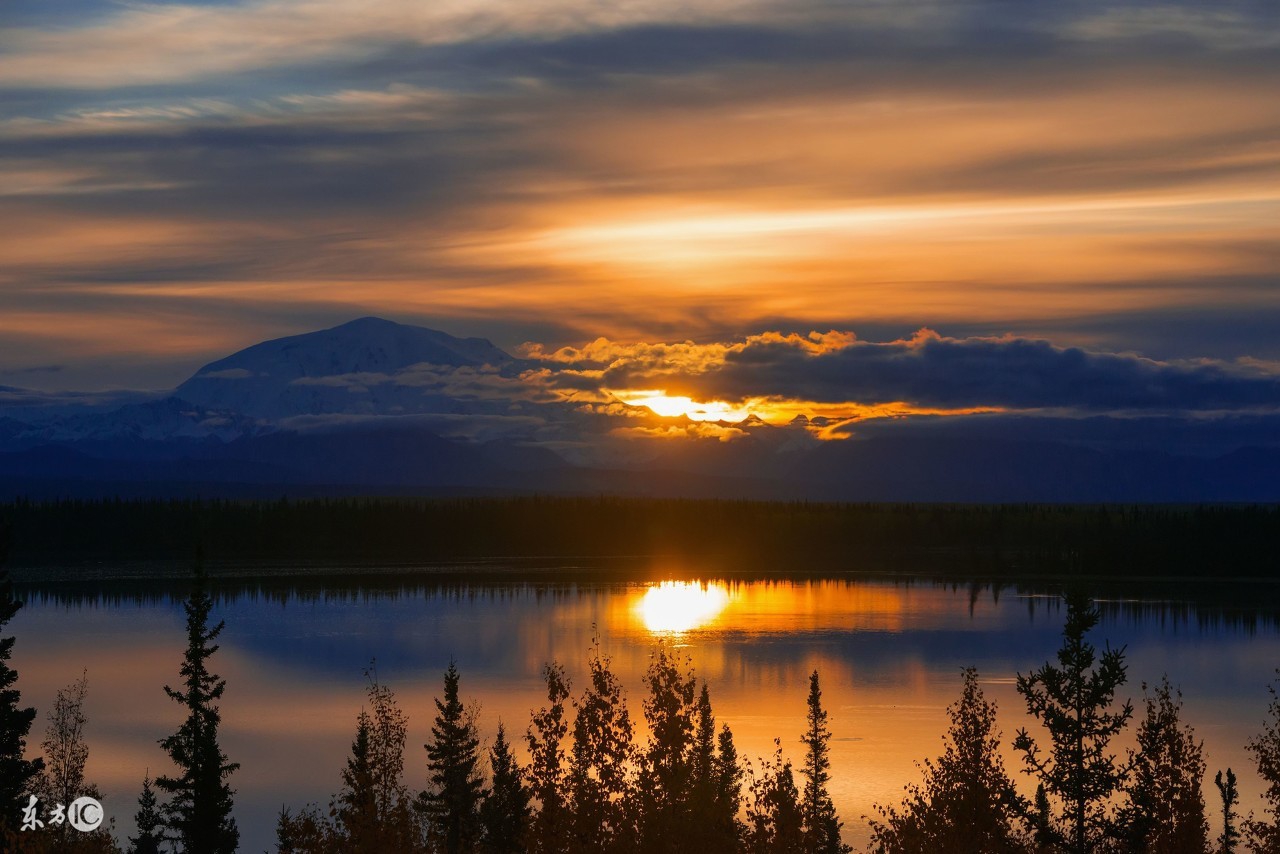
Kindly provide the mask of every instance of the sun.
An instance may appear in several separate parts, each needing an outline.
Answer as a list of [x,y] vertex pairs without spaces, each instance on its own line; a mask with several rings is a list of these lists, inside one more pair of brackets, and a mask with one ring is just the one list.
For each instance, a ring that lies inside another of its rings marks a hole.
[[751,413],[747,408],[733,405],[723,401],[696,401],[687,396],[668,395],[663,391],[645,390],[641,391],[616,391],[611,393],[627,405],[645,407],[661,417],[677,417],[684,416],[694,421],[719,421],[736,422],[744,419]]

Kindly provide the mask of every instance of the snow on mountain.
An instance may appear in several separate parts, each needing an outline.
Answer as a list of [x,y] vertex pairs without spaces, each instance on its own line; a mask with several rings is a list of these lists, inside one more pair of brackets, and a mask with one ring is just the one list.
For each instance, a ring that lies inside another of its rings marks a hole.
[[439,331],[368,317],[325,330],[263,342],[206,365],[174,391],[175,396],[203,407],[271,420],[320,415],[397,415],[435,413],[481,413],[501,411],[518,392],[512,370],[517,361],[485,339],[458,338]]

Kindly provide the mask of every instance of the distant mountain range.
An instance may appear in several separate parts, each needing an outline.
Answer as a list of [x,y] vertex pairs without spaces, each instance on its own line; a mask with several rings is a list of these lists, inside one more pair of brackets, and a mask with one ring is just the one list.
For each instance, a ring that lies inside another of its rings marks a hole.
[[[541,385],[546,366],[511,356],[489,341],[366,317],[331,329],[260,343],[205,366],[167,395],[130,396],[118,405],[0,407],[0,498],[136,496],[272,497],[281,495],[550,493],[839,500],[1029,502],[1280,501],[1280,449],[1268,444],[1209,455],[1051,439],[1005,419],[986,431],[881,430],[839,441],[817,441],[803,415],[788,425],[770,425],[757,418],[717,426],[734,432],[734,441],[667,440],[640,442],[619,439],[620,416],[596,411]],[[629,414],[625,424],[688,427],[684,419],[660,419],[646,411]]]

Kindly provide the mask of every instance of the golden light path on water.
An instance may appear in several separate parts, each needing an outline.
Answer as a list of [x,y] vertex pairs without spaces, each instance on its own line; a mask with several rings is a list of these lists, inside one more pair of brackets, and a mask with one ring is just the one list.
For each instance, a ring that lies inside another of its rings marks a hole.
[[[271,847],[280,806],[326,805],[340,785],[358,715],[366,703],[364,670],[376,659],[379,681],[391,687],[409,722],[404,783],[417,790],[427,785],[424,745],[430,738],[445,667],[457,659],[463,697],[480,705],[479,737],[491,745],[499,722],[519,734],[548,697],[542,669],[551,661],[564,665],[574,699],[588,686],[587,653],[597,641],[625,692],[637,744],[647,742],[645,675],[657,640],[670,640],[711,694],[716,720],[731,727],[740,756],[758,765],[780,737],[786,758],[801,758],[809,674],[819,670],[831,732],[832,795],[844,824],[845,841],[864,850],[875,805],[899,803],[904,783],[919,781],[918,761],[938,755],[963,666],[977,666],[986,698],[997,703],[1003,761],[1024,796],[1035,792],[1011,737],[1024,725],[1037,732],[1013,679],[1056,655],[1063,613],[1054,596],[905,580],[673,580],[664,566],[646,583],[476,585],[460,590],[423,582],[390,585],[314,582],[278,595],[256,583],[229,590],[216,602],[214,616],[227,623],[214,664],[229,686],[221,704],[223,750],[242,766],[232,779],[245,851]],[[11,625],[17,641],[12,659],[24,705],[39,709],[26,749],[36,756],[57,691],[88,671],[86,777],[98,785],[120,836],[131,834],[142,777],[172,770],[157,741],[181,725],[183,711],[163,694],[175,682],[185,641],[181,594],[124,593],[75,599],[27,589],[26,604]],[[1118,698],[1141,703],[1142,685],[1167,672],[1183,691],[1186,719],[1204,740],[1209,783],[1216,769],[1237,769],[1242,808],[1258,806],[1261,785],[1245,747],[1267,714],[1267,685],[1280,651],[1280,632],[1270,620],[1251,628],[1152,603],[1146,611],[1108,614],[1096,631],[1096,642],[1125,647],[1130,681]],[[1134,746],[1132,724],[1117,751]],[[515,747],[520,762],[529,761],[521,740]]]
[[724,584],[675,581],[664,581],[649,587],[635,605],[635,610],[647,630],[655,634],[681,633],[704,627],[714,623],[734,598]]

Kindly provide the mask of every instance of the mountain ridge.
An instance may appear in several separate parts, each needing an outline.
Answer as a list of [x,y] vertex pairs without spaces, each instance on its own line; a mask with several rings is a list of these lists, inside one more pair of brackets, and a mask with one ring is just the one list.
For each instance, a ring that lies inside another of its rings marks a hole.
[[[810,432],[828,419],[798,415],[785,425],[773,425],[751,413],[739,422],[699,423],[685,417],[661,419],[642,408],[603,414],[544,384],[546,374],[481,338],[469,338],[366,316],[329,329],[261,342],[204,365],[169,394],[32,421],[0,416],[0,495],[153,495],[370,494],[549,493],[849,501],[1036,502],[1280,501],[1280,448],[1245,446],[1214,455],[1177,454],[1154,448],[1101,448],[1078,442],[991,435],[938,434],[930,430],[891,434],[866,431],[840,441],[819,441]],[[623,436],[634,430],[670,437],[639,442]]]

